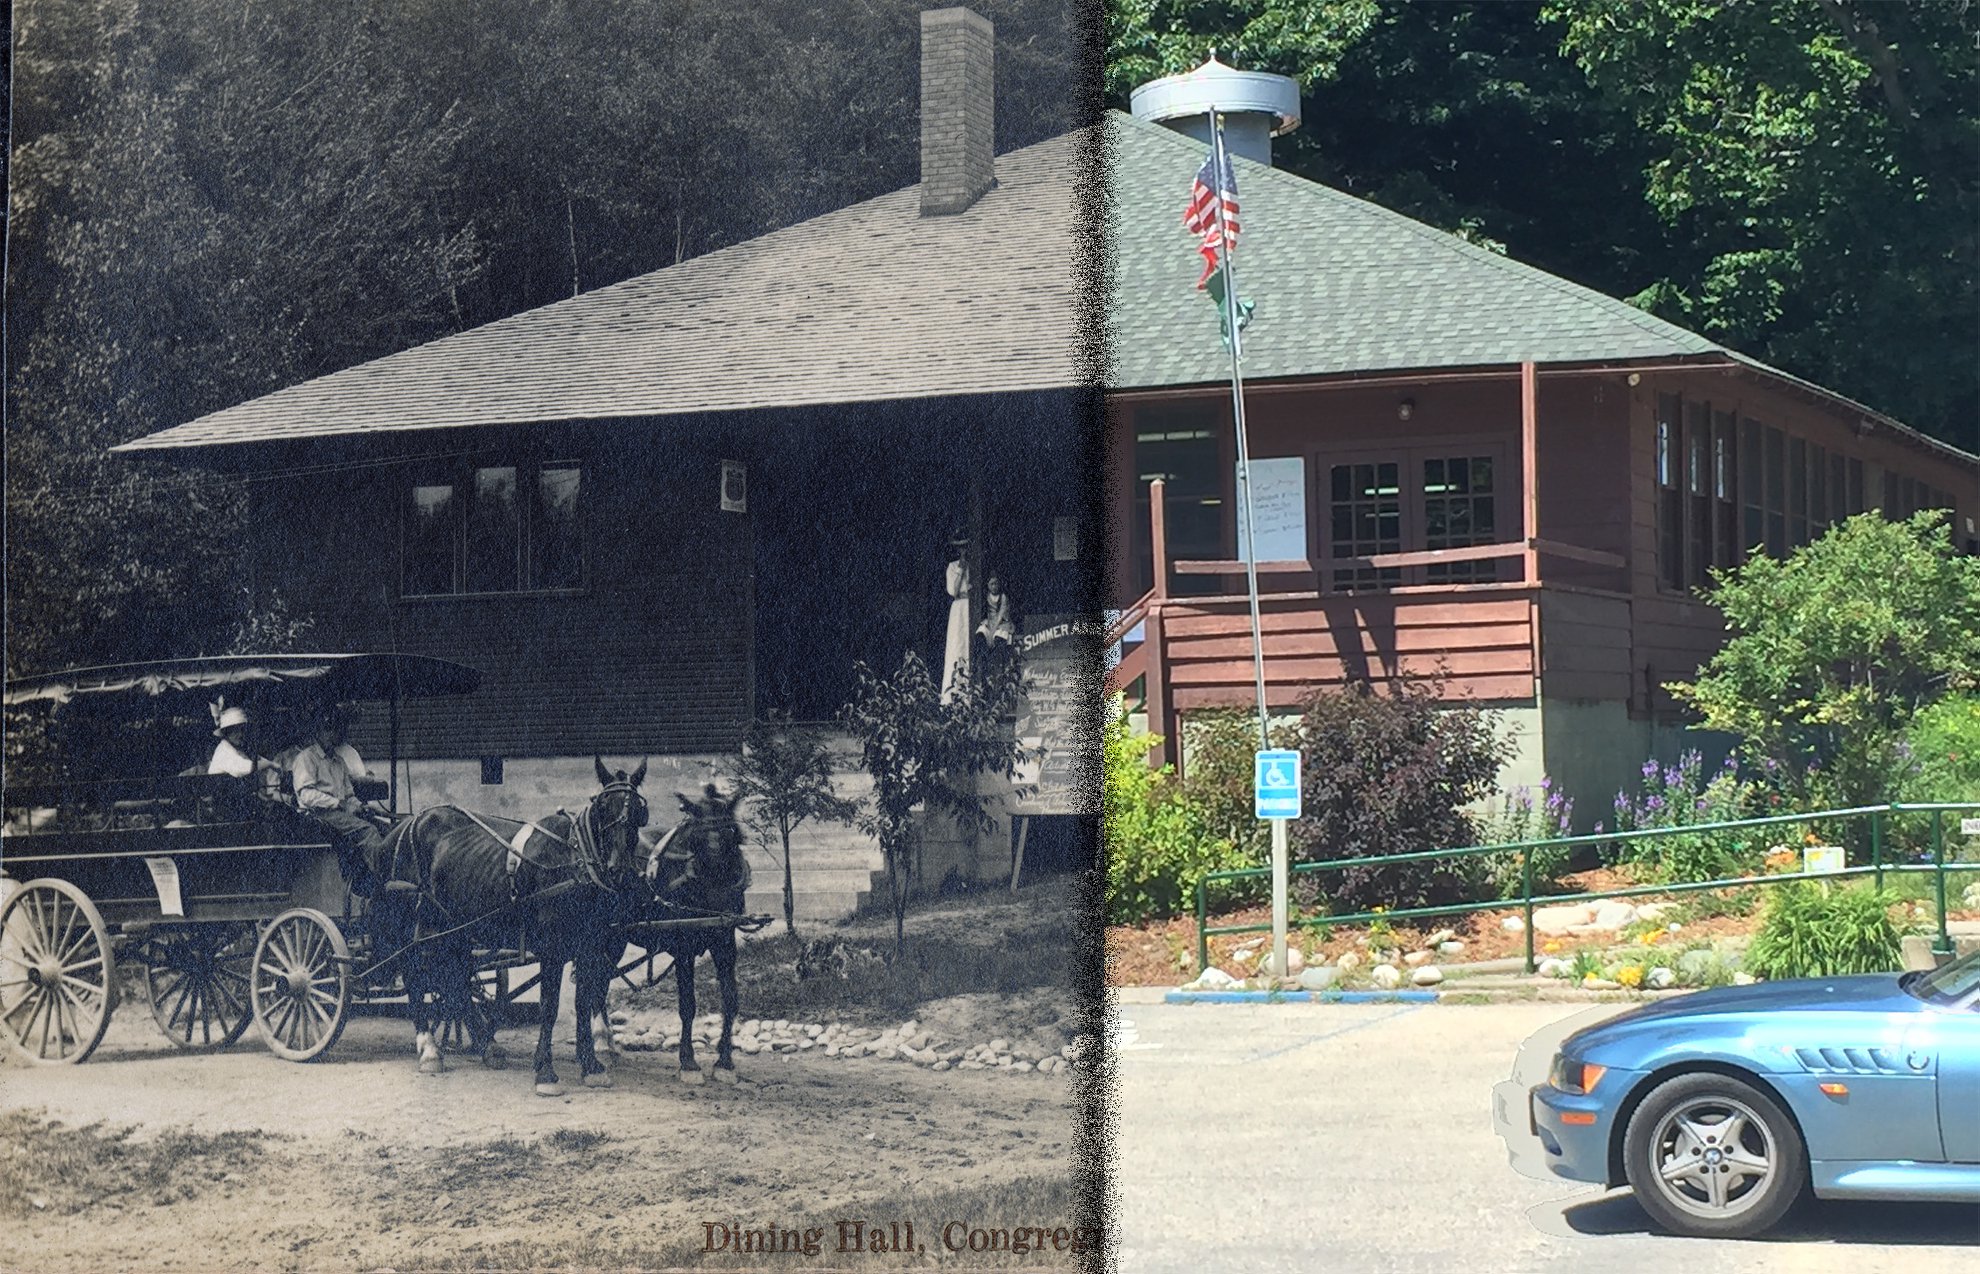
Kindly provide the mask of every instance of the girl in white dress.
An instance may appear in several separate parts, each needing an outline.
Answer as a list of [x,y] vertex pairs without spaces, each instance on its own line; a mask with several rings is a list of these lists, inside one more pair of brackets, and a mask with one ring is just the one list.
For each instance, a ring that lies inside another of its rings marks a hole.
[[945,642],[941,696],[942,703],[949,702],[960,679],[967,675],[970,655],[970,581],[963,551],[967,541],[953,541],[958,557],[947,565],[946,588],[951,599]]

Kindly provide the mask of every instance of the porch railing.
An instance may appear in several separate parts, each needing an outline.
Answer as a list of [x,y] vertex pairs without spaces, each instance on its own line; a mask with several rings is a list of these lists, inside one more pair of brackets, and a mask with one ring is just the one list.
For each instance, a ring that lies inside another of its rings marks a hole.
[[[1886,875],[1934,873],[1937,922],[1933,953],[1942,957],[1954,952],[1948,928],[1947,872],[1980,870],[1980,863],[1947,863],[1945,816],[1980,812],[1980,802],[1962,803],[1896,803],[1714,823],[1566,837],[1293,865],[1292,876],[1325,874],[1349,868],[1451,860],[1516,851],[1520,853],[1521,891],[1517,897],[1445,905],[1323,916],[1315,922],[1341,926],[1422,918],[1462,916],[1519,907],[1524,921],[1524,965],[1529,974],[1535,970],[1533,914],[1536,902],[1554,905],[1656,895],[1670,895],[1777,884],[1801,880],[1834,880],[1870,875],[1881,890]],[[1838,871],[1785,873],[1704,881],[1634,886],[1622,889],[1536,896],[1532,871],[1532,851],[1557,847],[1603,846],[1642,840],[1817,822],[1866,823],[1871,863]],[[1208,873],[1195,886],[1198,971],[1208,968],[1208,940],[1215,935],[1270,932],[1270,923],[1218,926],[1208,924],[1207,889],[1213,882],[1270,877],[1270,868],[1250,868]],[[1885,837],[1890,817],[1905,814],[1931,815],[1931,862],[1887,863]]]

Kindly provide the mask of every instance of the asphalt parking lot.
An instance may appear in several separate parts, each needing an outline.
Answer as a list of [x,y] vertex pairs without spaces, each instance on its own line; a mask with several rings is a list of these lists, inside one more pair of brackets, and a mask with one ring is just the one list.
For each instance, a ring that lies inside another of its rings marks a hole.
[[1118,1183],[1121,1271],[1279,1270],[1358,1274],[1449,1269],[1479,1274],[1684,1269],[1689,1274],[1778,1271],[1812,1274],[1980,1268],[1980,1211],[1965,1207],[1805,1201],[1776,1232],[1748,1241],[1678,1239],[1658,1231],[1628,1192],[1522,1176],[1494,1124],[1494,1086],[1510,1082],[1524,1041],[1541,1034],[1520,1070],[1543,1072],[1554,1041],[1601,1008],[1557,1004],[1441,1005],[1177,1005],[1125,1002],[1120,1007]]

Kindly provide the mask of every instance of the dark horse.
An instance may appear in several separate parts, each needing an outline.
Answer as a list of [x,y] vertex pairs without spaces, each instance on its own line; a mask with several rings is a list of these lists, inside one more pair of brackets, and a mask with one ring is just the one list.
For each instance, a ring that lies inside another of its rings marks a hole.
[[[595,758],[600,790],[580,815],[563,810],[532,822],[478,815],[451,805],[424,809],[391,838],[385,888],[372,911],[381,939],[407,952],[406,979],[422,1073],[445,1070],[434,1032],[440,1014],[462,1018],[483,1061],[493,1064],[493,1026],[468,1002],[473,947],[507,945],[520,920],[525,948],[540,964],[541,1021],[535,1059],[536,1093],[550,1097],[562,1093],[550,1057],[565,964],[574,966],[578,1020],[582,1027],[594,1005],[601,1011],[614,966],[606,937],[621,909],[645,890],[638,836],[649,815],[639,788],[647,768],[613,774]],[[588,1030],[579,1029],[577,1045],[582,1082],[595,1088],[611,1085]]]
[[665,923],[707,918],[708,924],[668,924],[652,929],[651,950],[671,955],[678,991],[681,1031],[679,1062],[682,1081],[693,1084],[703,1082],[693,1043],[696,1008],[694,966],[703,953],[711,955],[721,988],[722,1022],[713,1072],[720,1082],[737,1082],[731,1037],[738,1007],[736,926],[744,911],[745,895],[751,878],[733,800],[725,798],[710,784],[699,802],[678,796],[687,818],[651,846],[645,871],[656,905],[649,914]]

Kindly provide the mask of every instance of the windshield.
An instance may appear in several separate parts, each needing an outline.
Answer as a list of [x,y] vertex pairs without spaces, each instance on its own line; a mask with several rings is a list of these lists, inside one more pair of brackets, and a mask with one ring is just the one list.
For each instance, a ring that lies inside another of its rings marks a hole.
[[1959,1007],[1980,1008],[1980,952],[1973,952],[1932,970],[1907,976],[1903,981],[1904,988],[1914,996],[1931,1003]]

